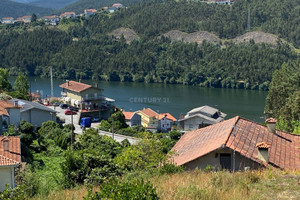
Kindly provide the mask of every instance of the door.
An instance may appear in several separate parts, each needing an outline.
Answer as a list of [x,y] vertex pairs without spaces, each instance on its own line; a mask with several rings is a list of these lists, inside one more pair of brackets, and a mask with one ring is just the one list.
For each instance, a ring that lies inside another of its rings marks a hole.
[[231,169],[231,154],[220,154],[220,164],[222,169],[232,170]]

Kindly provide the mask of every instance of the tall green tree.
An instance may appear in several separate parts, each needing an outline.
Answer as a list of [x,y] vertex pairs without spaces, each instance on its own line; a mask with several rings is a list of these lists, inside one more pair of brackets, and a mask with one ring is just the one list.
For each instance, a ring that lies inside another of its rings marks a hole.
[[29,89],[30,87],[26,76],[20,73],[19,74],[16,79],[14,83],[13,89],[15,90],[16,95],[17,95],[23,99],[28,99],[28,95]]
[[12,88],[12,87],[9,81],[8,82],[8,77],[9,75],[8,70],[0,68],[0,92],[4,92],[2,91],[9,92]]

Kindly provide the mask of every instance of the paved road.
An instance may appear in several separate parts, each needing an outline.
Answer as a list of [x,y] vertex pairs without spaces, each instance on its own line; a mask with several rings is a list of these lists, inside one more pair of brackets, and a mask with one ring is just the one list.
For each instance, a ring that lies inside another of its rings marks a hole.
[[[116,134],[112,134],[112,133],[99,130],[100,131],[98,131],[100,135],[105,135],[111,137],[113,137],[117,142],[121,142],[126,139],[131,143],[129,144],[135,144],[140,140],[137,138],[135,138],[128,136]],[[71,115],[64,115],[65,109],[61,109],[60,107],[56,107],[55,110],[58,112],[57,115],[60,119],[65,121],[64,125],[67,124],[71,124]],[[78,120],[79,115],[77,114],[75,115],[73,115],[73,120],[75,128],[74,132],[77,134],[82,134],[82,129],[79,127],[81,126],[77,124],[79,119]],[[100,123],[92,123],[91,127],[97,129]],[[52,106],[48,106],[53,109],[55,108]]]

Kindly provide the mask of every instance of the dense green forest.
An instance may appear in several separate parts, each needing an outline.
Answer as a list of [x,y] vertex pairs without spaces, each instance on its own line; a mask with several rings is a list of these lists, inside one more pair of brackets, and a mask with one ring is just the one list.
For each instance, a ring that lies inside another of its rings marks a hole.
[[[295,47],[299,47],[299,29],[298,22],[299,0],[295,1],[288,0],[283,2],[278,0],[254,1],[249,2],[242,0],[236,1],[233,6],[216,5],[198,2],[174,1],[169,0],[165,1],[143,2],[110,14],[104,12],[88,18],[80,17],[75,19],[63,20],[57,28],[47,28],[40,24],[34,27],[26,26],[3,26],[0,36],[0,60],[1,66],[8,69],[11,75],[15,75],[19,72],[24,72],[30,75],[49,76],[49,66],[53,66],[56,77],[73,79],[86,78],[101,79],[111,81],[124,81],[174,83],[212,87],[242,88],[253,89],[267,89],[274,71],[280,68],[283,63],[294,60],[299,56],[284,42],[277,41],[277,45],[256,44],[252,41],[248,44],[236,44],[228,40],[246,32],[248,7],[250,6],[252,30],[261,30],[274,33],[292,43]],[[212,44],[205,42],[201,44],[191,43],[173,42],[169,39],[159,36],[173,29],[189,32],[204,30],[215,33],[224,40],[217,44]],[[124,38],[116,39],[107,34],[119,27],[126,27],[136,31],[140,38],[128,44]]]
[[265,108],[267,115],[279,119],[278,128],[282,130],[296,133],[300,135],[300,59],[294,62],[284,63],[281,69],[274,72],[272,80],[266,101],[266,108]]
[[38,15],[41,15],[50,13],[54,10],[47,8],[43,8],[32,5],[25,4],[21,3],[14,2],[10,0],[1,0],[0,13],[0,18],[5,17],[15,17],[13,18],[21,17],[25,15],[31,15],[34,13]]

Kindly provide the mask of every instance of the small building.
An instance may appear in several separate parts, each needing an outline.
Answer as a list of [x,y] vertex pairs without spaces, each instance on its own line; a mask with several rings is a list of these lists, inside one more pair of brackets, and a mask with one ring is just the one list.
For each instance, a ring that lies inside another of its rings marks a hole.
[[8,184],[9,188],[13,188],[16,187],[16,182],[15,177],[16,171],[21,164],[21,153],[20,138],[18,137],[8,136],[10,137],[4,136],[0,136],[0,188],[0,192],[2,192],[5,188],[6,190],[6,184]]
[[114,8],[120,8],[125,7],[120,3],[116,3],[111,6]]
[[145,109],[135,112],[141,116],[141,125],[148,129],[149,130],[153,131],[157,129],[158,125],[158,113],[149,108],[143,108]]
[[53,15],[51,16],[44,16],[43,18],[46,24],[49,25],[55,26],[58,25],[58,24],[60,20],[60,19],[57,15]]
[[85,17],[88,17],[92,15],[96,14],[97,10],[95,9],[85,9],[84,12]]
[[76,13],[74,12],[67,12],[63,13],[59,16],[62,18],[75,18],[76,17]]
[[18,99],[13,99],[9,101],[16,104],[17,104],[21,107],[20,112],[20,118],[18,118],[19,122],[23,120],[30,123],[34,126],[39,127],[41,127],[43,122],[50,121],[52,121],[56,122],[56,111],[41,104],[40,103],[34,102]]
[[14,24],[14,18],[12,17],[3,17],[1,21],[3,24]]
[[141,116],[138,114],[134,112],[128,112],[124,111],[122,112],[125,118],[126,124],[131,127],[134,126],[140,126],[141,124]]
[[226,114],[219,111],[218,109],[206,105],[201,107],[195,108],[190,111],[183,117],[182,117],[178,120],[183,131],[183,132],[186,131],[195,130],[199,128],[205,127],[219,122],[223,121],[224,119],[227,115]]
[[18,105],[17,102],[12,102],[8,101],[0,100],[0,135],[2,135],[4,130],[5,132],[10,124],[11,125],[19,126],[21,121],[20,112],[21,106]]
[[23,15],[22,20],[25,24],[28,23],[26,24],[31,23],[31,20],[32,16],[24,16]]
[[115,107],[115,100],[102,96],[102,89],[98,88],[98,84],[94,87],[91,85],[79,82],[73,81],[67,81],[59,86],[63,88],[62,95],[62,99],[65,103],[76,107],[80,109],[81,117],[96,117],[100,119],[107,119],[112,114]]
[[118,8],[114,7],[111,7],[106,10],[110,13],[114,13]]
[[212,3],[224,5],[230,5],[234,3],[234,0],[208,0],[208,3]]
[[185,133],[170,151],[175,153],[171,160],[173,162],[177,165],[183,166],[187,169],[204,169],[210,165],[216,170],[220,170],[225,169],[233,171],[237,170],[254,169],[271,166],[283,169],[296,170],[300,170],[300,136],[280,131],[275,129],[276,124],[267,120],[268,127],[246,119],[237,116],[228,120],[203,128]]
[[176,121],[177,121],[175,117],[174,117],[169,113],[162,113],[158,115],[158,128],[157,128],[159,132],[167,132],[171,131],[172,126],[175,125]]

